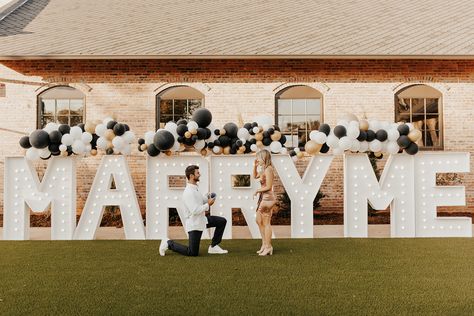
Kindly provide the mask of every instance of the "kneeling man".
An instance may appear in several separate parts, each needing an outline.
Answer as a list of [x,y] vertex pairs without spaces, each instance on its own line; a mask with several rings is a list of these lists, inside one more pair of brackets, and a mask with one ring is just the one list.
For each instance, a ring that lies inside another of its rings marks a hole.
[[189,246],[182,245],[172,240],[166,239],[161,242],[159,250],[161,256],[164,256],[167,249],[171,250],[186,256],[198,256],[202,233],[205,228],[215,227],[215,232],[208,250],[208,254],[224,254],[229,251],[222,249],[219,245],[222,239],[226,224],[226,219],[218,216],[211,216],[206,213],[215,201],[215,196],[203,195],[199,192],[197,184],[200,177],[199,167],[195,165],[191,165],[186,168],[185,173],[187,180],[187,184],[183,194],[184,213],[186,219],[185,226],[189,236]]

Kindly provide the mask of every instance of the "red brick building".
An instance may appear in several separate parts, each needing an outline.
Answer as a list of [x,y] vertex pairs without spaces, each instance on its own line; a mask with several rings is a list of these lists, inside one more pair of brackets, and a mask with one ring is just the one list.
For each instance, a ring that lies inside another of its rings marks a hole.
[[[258,115],[271,115],[290,140],[302,141],[309,130],[324,122],[334,126],[339,118],[348,112],[370,119],[412,122],[424,133],[420,145],[425,150],[474,151],[474,128],[470,123],[474,98],[474,48],[467,30],[474,28],[474,20],[466,16],[474,7],[470,1],[457,1],[445,8],[439,0],[426,1],[422,4],[406,1],[381,2],[377,1],[339,1],[263,2],[256,4],[250,1],[196,2],[177,1],[165,4],[152,1],[89,1],[31,0],[10,2],[0,10],[0,158],[21,154],[18,138],[51,121],[74,124],[81,121],[100,119],[112,115],[125,122],[139,135],[159,127],[160,123],[188,115],[193,109],[202,106],[212,111],[217,126],[229,121],[246,122]],[[337,156],[321,188],[327,196],[322,202],[322,209],[342,211],[342,158]],[[82,208],[100,157],[92,157],[78,161],[78,211]],[[145,210],[145,156],[135,150],[129,159],[140,203]],[[474,210],[474,177],[470,174],[460,176],[461,183],[466,186],[467,206],[452,210]],[[0,178],[4,172],[0,161]],[[4,183],[0,182],[0,194]]]

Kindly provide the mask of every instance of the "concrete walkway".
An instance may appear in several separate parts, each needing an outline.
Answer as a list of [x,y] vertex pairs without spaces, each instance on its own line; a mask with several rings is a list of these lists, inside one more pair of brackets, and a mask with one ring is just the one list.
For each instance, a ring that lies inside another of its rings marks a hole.
[[[313,227],[314,234],[315,238],[343,238],[343,225],[318,225]],[[105,227],[100,227],[96,235],[96,239],[105,240],[120,240],[125,239],[124,231],[123,228]],[[378,238],[390,238],[390,225],[369,225],[369,237]],[[50,240],[50,228],[42,228],[32,227],[30,230],[30,240]],[[251,239],[250,232],[247,226],[232,226],[233,235],[233,239]],[[276,238],[290,238],[291,234],[290,226],[273,226],[274,232]],[[173,226],[169,228],[169,234],[171,239],[185,239],[187,238],[182,227]],[[0,235],[3,236],[3,228],[0,228]],[[0,237],[0,240],[4,238]]]

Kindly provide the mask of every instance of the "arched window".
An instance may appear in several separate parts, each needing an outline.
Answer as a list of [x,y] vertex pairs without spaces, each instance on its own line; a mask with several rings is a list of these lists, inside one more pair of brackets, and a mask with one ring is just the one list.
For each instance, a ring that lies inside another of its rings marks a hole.
[[443,149],[442,124],[442,96],[441,92],[429,86],[420,84],[408,87],[398,92],[395,96],[395,122],[409,122],[413,123],[414,127],[418,129],[422,132],[422,137],[417,144],[423,149],[436,150]]
[[302,147],[309,139],[309,131],[318,129],[322,121],[322,95],[319,91],[307,86],[294,86],[284,89],[275,95],[275,121],[284,135],[286,135],[287,141],[285,145],[288,147]]
[[47,90],[38,95],[38,111],[37,128],[43,128],[48,122],[53,122],[61,124],[66,124],[73,126],[84,122],[85,108],[84,109],[85,101],[85,95],[80,91],[72,87],[66,86],[57,86],[59,87],[54,87]]
[[197,109],[204,106],[204,95],[196,89],[186,86],[177,86],[166,89],[156,96],[156,128],[163,128],[166,123],[170,121],[177,121],[181,119],[190,119],[193,112]]

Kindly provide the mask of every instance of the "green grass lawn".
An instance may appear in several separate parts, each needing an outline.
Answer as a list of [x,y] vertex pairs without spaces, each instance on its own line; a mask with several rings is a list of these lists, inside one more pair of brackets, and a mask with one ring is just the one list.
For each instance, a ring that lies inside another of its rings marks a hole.
[[166,258],[158,255],[159,241],[48,241],[0,242],[0,315],[126,314],[133,315],[156,314],[295,314],[387,314],[472,314],[474,310],[474,241],[470,239],[317,239],[297,240],[274,240],[274,256],[259,257],[254,253],[259,247],[258,240],[240,240],[224,241],[223,246],[231,252],[227,255],[207,255],[207,240],[201,243],[201,257],[189,258],[168,252]]

